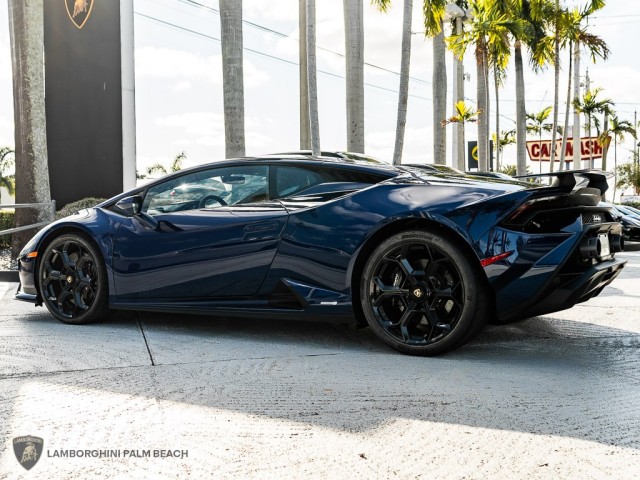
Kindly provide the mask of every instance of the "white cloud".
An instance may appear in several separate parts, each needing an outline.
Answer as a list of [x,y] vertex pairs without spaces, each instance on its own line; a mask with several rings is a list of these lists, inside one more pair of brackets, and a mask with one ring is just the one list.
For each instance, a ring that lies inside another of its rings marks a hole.
[[[222,84],[222,65],[221,54],[208,56],[179,49],[161,48],[147,46],[136,49],[136,76],[141,77],[150,77],[172,79],[172,78],[187,79],[174,85],[174,90],[184,90],[190,88],[190,81],[204,81],[209,83]],[[271,78],[267,73],[259,69],[244,57],[244,83],[246,88],[253,88],[261,86]]]
[[204,146],[217,146],[224,145],[224,118],[222,114],[206,112],[191,112],[158,118],[154,121],[157,126],[170,128],[172,135],[177,139],[172,142],[174,145],[183,147],[193,144]]
[[136,76],[141,77],[182,78],[205,80],[214,83],[221,83],[221,55],[208,56],[177,49],[150,47],[148,46],[136,49]]
[[192,84],[188,81],[185,80],[177,82],[173,87],[172,90],[177,92],[189,90],[192,88]]

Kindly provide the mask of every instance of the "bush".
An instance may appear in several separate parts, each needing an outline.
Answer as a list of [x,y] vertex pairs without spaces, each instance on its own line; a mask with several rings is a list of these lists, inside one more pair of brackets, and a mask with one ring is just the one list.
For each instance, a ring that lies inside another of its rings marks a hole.
[[[15,227],[14,212],[2,211],[0,214],[0,230],[5,230],[10,229]],[[2,235],[0,238],[0,248],[11,248],[12,235]]]
[[106,200],[107,199],[101,198],[88,197],[68,204],[57,212],[56,213],[56,219],[60,219],[74,214],[83,209],[90,208]]

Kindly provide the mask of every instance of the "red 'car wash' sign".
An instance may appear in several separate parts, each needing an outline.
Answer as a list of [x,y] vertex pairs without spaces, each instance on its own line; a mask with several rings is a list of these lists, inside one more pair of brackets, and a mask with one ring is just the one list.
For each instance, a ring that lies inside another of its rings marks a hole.
[[[540,141],[536,140],[531,140],[527,142],[527,150],[531,161],[549,161],[551,150],[551,140],[545,140]],[[581,138],[580,147],[581,159],[585,160],[589,159],[591,150],[593,150],[593,159],[601,158],[603,153],[603,147],[596,137],[590,137],[588,138]],[[574,144],[573,139],[569,138],[567,142],[565,150],[565,161],[569,162],[573,160]],[[560,161],[560,151],[562,147],[562,139],[556,140],[556,154],[555,161]]]

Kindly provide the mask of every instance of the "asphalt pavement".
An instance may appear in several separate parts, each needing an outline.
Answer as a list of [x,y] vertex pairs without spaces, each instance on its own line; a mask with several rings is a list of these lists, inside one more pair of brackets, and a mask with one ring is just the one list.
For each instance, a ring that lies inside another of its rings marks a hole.
[[[598,297],[571,309],[502,327],[488,326],[478,339],[459,350],[437,358],[404,357],[381,344],[370,331],[320,323],[300,323],[255,319],[227,319],[121,312],[105,323],[74,327],[57,322],[45,309],[12,300],[15,283],[0,283],[0,478],[127,478],[424,478],[469,479],[500,478],[638,478],[640,474],[640,249],[636,244],[620,255],[629,261],[621,276]],[[37,463],[27,472],[15,457],[13,440],[29,435],[43,439]]]

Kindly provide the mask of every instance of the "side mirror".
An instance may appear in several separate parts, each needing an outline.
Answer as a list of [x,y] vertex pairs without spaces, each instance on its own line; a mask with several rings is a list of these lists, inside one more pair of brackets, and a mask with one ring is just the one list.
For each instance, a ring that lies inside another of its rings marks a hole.
[[128,216],[135,216],[141,214],[142,204],[143,199],[140,195],[136,195],[134,196],[126,197],[118,201],[115,206],[123,212]]

